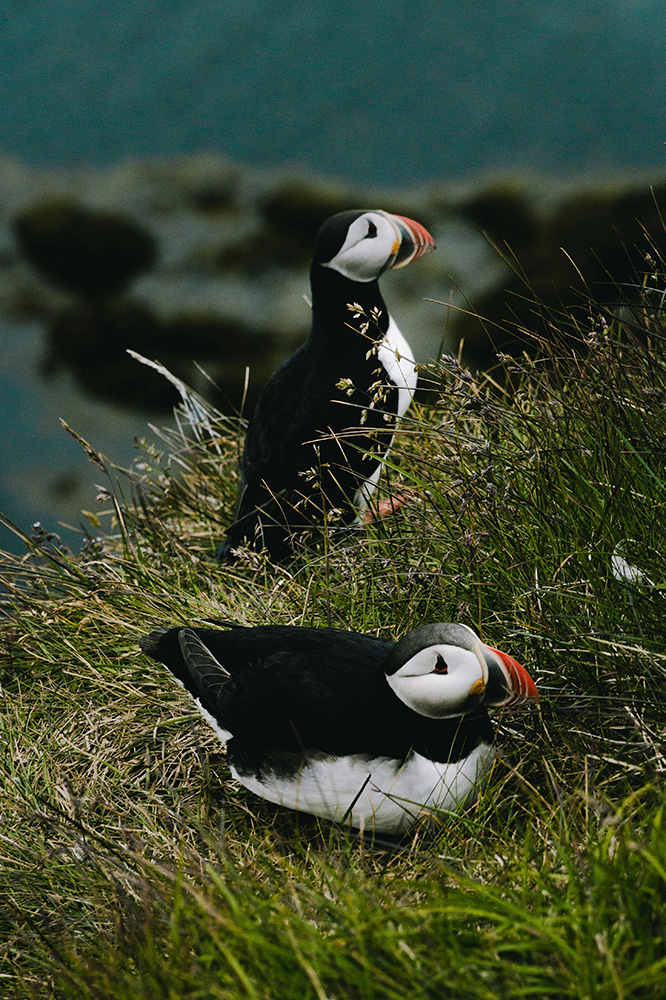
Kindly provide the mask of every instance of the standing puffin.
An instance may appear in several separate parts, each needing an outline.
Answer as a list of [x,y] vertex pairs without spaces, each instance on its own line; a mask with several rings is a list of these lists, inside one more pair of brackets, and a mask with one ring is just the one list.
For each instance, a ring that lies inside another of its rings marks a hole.
[[143,652],[164,664],[186,689],[227,748],[231,774],[250,790],[271,802],[365,830],[400,836],[426,811],[433,809],[451,811],[473,799],[486,781],[494,756],[494,732],[486,708],[538,700],[537,688],[526,670],[513,658],[481,642],[471,629],[461,624],[441,623],[417,627],[396,643],[369,635],[335,629],[282,626],[158,629],[139,641]]
[[403,267],[434,248],[432,236],[418,222],[380,210],[350,210],[331,217],[321,227],[315,241],[311,268],[312,326],[308,340],[279,367],[261,393],[247,431],[241,466],[241,480],[233,521],[216,553],[217,559],[229,559],[238,545],[247,544],[266,549],[274,561],[293,555],[293,539],[326,522],[348,525],[358,522],[375,487],[397,423],[409,407],[418,376],[410,347],[387,310],[377,280],[386,269]]

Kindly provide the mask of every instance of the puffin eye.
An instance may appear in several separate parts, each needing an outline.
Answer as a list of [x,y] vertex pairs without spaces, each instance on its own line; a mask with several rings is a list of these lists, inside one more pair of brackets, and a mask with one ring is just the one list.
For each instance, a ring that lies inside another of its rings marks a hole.
[[373,221],[369,219],[368,224],[368,231],[365,238],[373,238],[377,236],[377,227]]
[[435,667],[433,672],[440,674],[448,674],[448,666],[446,662],[442,656],[438,653]]

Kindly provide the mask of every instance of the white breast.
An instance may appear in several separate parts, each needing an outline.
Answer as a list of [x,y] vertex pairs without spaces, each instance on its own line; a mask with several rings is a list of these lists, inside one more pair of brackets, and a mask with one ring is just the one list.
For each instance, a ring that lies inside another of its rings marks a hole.
[[386,371],[390,380],[399,389],[398,410],[398,416],[403,417],[412,401],[417,382],[417,372],[411,349],[394,320],[389,315],[389,327],[378,349],[378,357]]
[[185,691],[192,701],[197,709],[203,717],[211,726],[222,743],[226,744],[232,737],[232,734],[228,731],[223,729],[215,718],[203,705],[200,699],[196,697],[186,688],[184,684],[175,674],[171,674],[174,681]]
[[[452,763],[438,763],[413,752],[404,763],[385,757],[369,759],[367,755],[357,754],[337,758],[316,753],[306,754],[297,773],[289,777],[277,776],[268,770],[265,776],[240,773],[231,763],[231,772],[238,781],[257,795],[277,804],[360,829],[396,835],[406,832],[419,817],[430,811],[453,812],[468,803],[481,791],[489,774],[495,754],[494,746],[482,743],[464,760]],[[193,698],[194,704],[225,745],[233,735],[222,729],[217,721],[202,705],[198,698]],[[181,681],[174,677],[180,686],[184,687]]]
[[247,788],[271,802],[364,830],[396,835],[406,832],[421,815],[431,810],[452,811],[457,810],[475,797],[483,787],[494,758],[494,747],[482,743],[463,761],[448,764],[435,762],[413,752],[403,764],[386,757],[371,760],[365,755],[353,755],[337,758],[313,754],[306,758],[297,774],[289,778],[268,772],[265,777],[259,778],[254,774],[242,774],[231,768],[233,775]]
[[[398,388],[398,403],[397,414],[400,419],[407,411],[411,403],[416,386],[418,375],[409,345],[394,320],[389,315],[389,327],[378,348],[377,357],[386,371],[389,379]],[[381,463],[378,463],[375,469],[354,496],[354,505],[360,514],[357,523],[361,523],[361,517],[368,506],[381,474]],[[392,438],[383,457],[387,458],[393,443]]]

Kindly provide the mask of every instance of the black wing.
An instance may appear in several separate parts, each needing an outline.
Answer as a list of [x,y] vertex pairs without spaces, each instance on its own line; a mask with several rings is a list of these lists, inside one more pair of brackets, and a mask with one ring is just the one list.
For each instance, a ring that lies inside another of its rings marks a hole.
[[[391,693],[380,668],[395,644],[385,639],[333,629],[314,629],[285,626],[265,626],[254,628],[236,627],[228,631],[208,629],[160,629],[139,641],[145,654],[166,664],[225,730],[233,733],[233,747],[258,761],[275,750],[299,754],[308,749],[339,755],[358,753],[403,759],[412,749],[440,761],[458,760],[467,755],[480,741],[493,742],[493,728],[484,708],[461,719],[428,719],[411,711]],[[187,663],[180,646],[186,646]]]
[[[351,523],[355,518],[354,497],[362,483],[371,477],[389,444],[396,420],[385,418],[395,407],[397,390],[387,386],[386,396],[372,407],[367,407],[370,400],[355,393],[351,399],[337,385],[340,377],[324,366],[312,364],[307,344],[280,366],[261,395],[247,433],[242,462],[241,483],[233,521],[217,556],[226,556],[230,549],[246,541],[252,542],[258,527],[262,530],[264,544],[274,558],[281,558],[290,551],[289,538],[292,533],[308,530],[334,509],[341,523]],[[371,384],[378,362],[372,357],[360,370],[346,373],[353,382]]]
[[390,640],[334,629],[316,629],[285,626],[264,626],[255,628],[237,628],[227,631],[208,629],[159,629],[139,641],[146,654],[166,665],[169,669],[217,720],[221,727],[257,747],[299,751],[305,746],[338,743],[341,731],[367,717],[375,707],[378,669],[394,645]]

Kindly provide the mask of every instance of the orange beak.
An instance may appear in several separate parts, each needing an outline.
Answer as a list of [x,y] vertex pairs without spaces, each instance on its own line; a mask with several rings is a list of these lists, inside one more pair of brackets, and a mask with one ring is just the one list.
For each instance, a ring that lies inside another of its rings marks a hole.
[[484,658],[488,667],[489,678],[484,701],[486,705],[495,706],[508,706],[540,701],[540,697],[536,686],[533,680],[525,669],[517,660],[505,653],[492,647],[483,645]]
[[403,267],[436,248],[433,238],[429,232],[419,223],[409,218],[384,212],[384,215],[390,220],[397,231],[394,246],[394,257],[393,262],[390,266],[395,269]]

